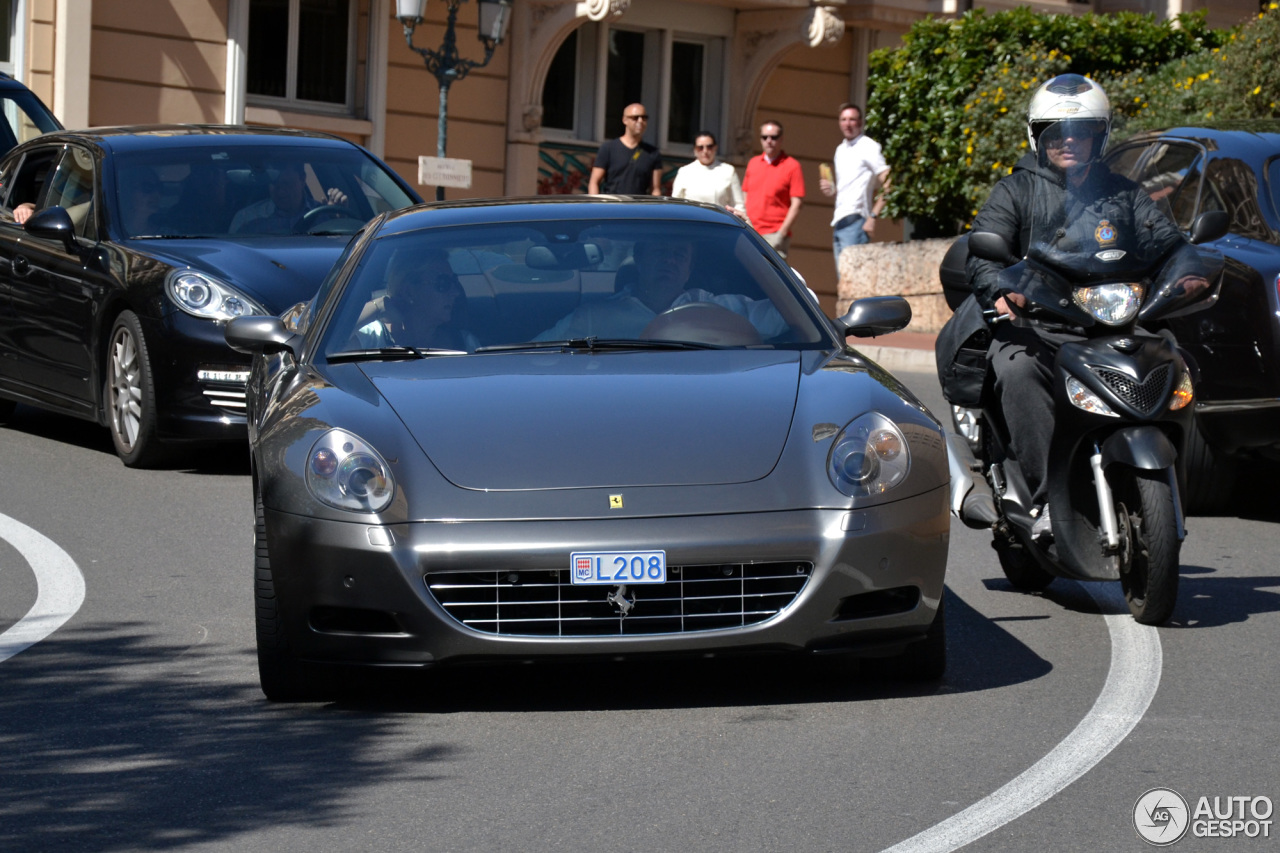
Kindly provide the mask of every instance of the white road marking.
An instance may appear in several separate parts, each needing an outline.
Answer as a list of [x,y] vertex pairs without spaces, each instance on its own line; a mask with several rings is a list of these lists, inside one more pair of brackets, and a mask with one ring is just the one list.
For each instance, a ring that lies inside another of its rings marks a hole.
[[1099,606],[1104,614],[1111,641],[1111,662],[1107,679],[1092,709],[1066,738],[1034,765],[990,795],[940,823],[884,851],[888,853],[947,853],[968,845],[1044,803],[1094,767],[1126,738],[1144,715],[1159,687],[1162,665],[1162,651],[1157,629],[1133,621],[1118,583],[1093,583],[1081,584]]
[[38,592],[36,601],[24,617],[0,635],[0,662],[7,660],[49,636],[73,616],[81,606],[85,597],[85,580],[74,560],[54,542],[33,529],[0,513],[0,537],[10,543],[29,564],[37,580]]

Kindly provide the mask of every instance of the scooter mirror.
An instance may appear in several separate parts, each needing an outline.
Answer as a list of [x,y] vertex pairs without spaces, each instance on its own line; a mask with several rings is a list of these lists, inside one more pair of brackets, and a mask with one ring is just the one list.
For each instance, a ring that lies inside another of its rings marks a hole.
[[1225,236],[1229,232],[1230,222],[1229,214],[1223,210],[1211,210],[1200,214],[1193,222],[1190,235],[1190,242],[1197,245],[1213,241]]
[[991,232],[972,232],[969,238],[969,252],[973,255],[982,259],[1010,265],[1019,260],[1013,257],[1008,244],[1001,235]]

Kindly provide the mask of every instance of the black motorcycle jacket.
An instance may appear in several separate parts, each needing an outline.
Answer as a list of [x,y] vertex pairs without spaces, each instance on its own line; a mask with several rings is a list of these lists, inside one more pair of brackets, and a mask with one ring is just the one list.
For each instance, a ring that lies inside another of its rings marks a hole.
[[[1094,162],[1085,181],[1078,187],[1068,188],[1063,172],[1038,162],[1035,154],[1027,154],[1015,166],[1011,174],[1000,180],[975,218],[971,230],[995,232],[1003,237],[1017,258],[1026,257],[1032,238],[1053,241],[1054,247],[1066,251],[1090,251],[1092,247],[1104,248],[1100,236],[1107,228],[1133,235],[1142,254],[1156,260],[1189,243],[1177,228],[1138,184],[1109,170],[1102,162]],[[990,310],[1001,294],[998,280],[1003,264],[970,256],[966,263],[966,274],[979,304]]]

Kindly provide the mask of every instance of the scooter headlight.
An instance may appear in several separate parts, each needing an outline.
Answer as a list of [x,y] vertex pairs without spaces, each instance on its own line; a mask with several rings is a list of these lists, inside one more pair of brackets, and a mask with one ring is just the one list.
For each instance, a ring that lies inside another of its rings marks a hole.
[[1190,373],[1184,370],[1173,392],[1169,407],[1170,411],[1177,411],[1189,405],[1194,400],[1194,393]]
[[315,442],[307,458],[305,480],[310,491],[317,499],[330,506],[348,511],[378,513],[389,505],[395,493],[395,483],[388,465],[377,451],[357,436],[340,429],[330,429]]
[[1089,389],[1081,382],[1074,377],[1068,377],[1066,383],[1067,394],[1071,403],[1078,408],[1093,414],[1115,417],[1119,417],[1099,396]]
[[892,421],[879,413],[871,412],[856,419],[843,429],[833,445],[828,460],[828,476],[838,490],[849,497],[865,497],[885,492],[904,481],[910,466],[910,452],[904,435]]
[[1073,295],[1075,304],[1099,322],[1108,325],[1123,325],[1129,323],[1138,313],[1144,293],[1142,285],[1135,283],[1111,283],[1074,288]]

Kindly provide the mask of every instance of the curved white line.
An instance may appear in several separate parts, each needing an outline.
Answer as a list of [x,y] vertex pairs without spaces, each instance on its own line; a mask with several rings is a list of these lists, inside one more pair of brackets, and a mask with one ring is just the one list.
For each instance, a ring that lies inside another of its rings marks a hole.
[[1092,709],[1066,738],[1034,765],[990,795],[940,823],[884,851],[888,853],[944,853],[958,849],[1009,823],[1057,794],[1096,765],[1125,739],[1144,715],[1159,687],[1162,665],[1162,651],[1157,629],[1133,621],[1118,583],[1082,583],[1103,612],[1110,635],[1112,651],[1108,677]]
[[0,662],[5,661],[44,639],[75,615],[85,599],[85,580],[74,560],[54,542],[33,529],[0,513],[0,537],[10,543],[26,560],[36,577],[38,589],[37,599],[25,616],[0,635]]

